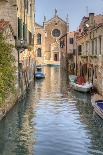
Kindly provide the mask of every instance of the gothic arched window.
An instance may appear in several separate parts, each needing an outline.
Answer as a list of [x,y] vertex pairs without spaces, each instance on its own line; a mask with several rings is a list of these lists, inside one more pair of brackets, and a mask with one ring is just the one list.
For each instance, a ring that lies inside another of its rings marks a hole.
[[39,32],[37,35],[37,44],[39,44],[40,46],[41,42],[41,34]]
[[41,57],[42,56],[41,52],[41,48],[38,48],[37,51],[37,57]]

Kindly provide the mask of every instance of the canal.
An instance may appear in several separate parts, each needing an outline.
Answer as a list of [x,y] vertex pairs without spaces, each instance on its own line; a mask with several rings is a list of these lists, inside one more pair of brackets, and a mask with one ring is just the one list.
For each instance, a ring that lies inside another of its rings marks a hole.
[[90,101],[90,95],[82,94],[78,92],[70,91],[68,85],[68,81],[66,73],[60,71],[59,67],[45,67],[44,69],[46,74],[46,78],[42,80],[38,80],[32,85],[32,89],[27,95],[26,99],[15,105],[15,106],[0,123],[0,155],[103,155],[103,122],[93,111]]

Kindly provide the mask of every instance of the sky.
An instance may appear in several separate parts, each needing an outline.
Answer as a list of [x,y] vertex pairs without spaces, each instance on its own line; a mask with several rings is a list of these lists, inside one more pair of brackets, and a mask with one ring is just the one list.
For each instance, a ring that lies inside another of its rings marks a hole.
[[89,12],[94,12],[96,14],[103,14],[103,0],[35,0],[36,5],[35,8],[36,13],[35,14],[36,18],[36,22],[39,24],[42,24],[43,22],[44,17],[45,15],[47,20],[48,20],[54,16],[55,12],[55,7],[58,11],[58,16],[62,18],[64,20],[66,20],[67,13],[69,16],[69,21],[70,27],[70,31],[74,31],[77,30],[78,27],[83,16],[87,16]]

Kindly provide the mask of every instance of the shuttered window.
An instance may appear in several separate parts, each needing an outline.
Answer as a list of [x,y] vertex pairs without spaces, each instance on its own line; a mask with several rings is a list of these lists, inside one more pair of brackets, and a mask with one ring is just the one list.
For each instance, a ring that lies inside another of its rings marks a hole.
[[40,46],[41,42],[41,34],[39,32],[37,35],[37,44],[39,44]]
[[73,44],[73,40],[74,42],[73,38],[70,38],[69,42],[71,43],[69,44]]
[[22,39],[22,19],[18,18],[18,39]]
[[25,24],[23,24],[23,39],[26,40],[27,40],[27,25]]
[[41,57],[42,56],[41,49],[42,48],[38,48],[37,51],[37,57]]

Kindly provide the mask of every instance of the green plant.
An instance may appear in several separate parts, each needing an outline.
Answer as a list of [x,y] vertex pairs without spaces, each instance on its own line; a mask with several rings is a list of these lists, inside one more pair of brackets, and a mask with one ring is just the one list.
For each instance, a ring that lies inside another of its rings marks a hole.
[[31,45],[29,45],[28,48],[29,51],[31,51],[35,48]]
[[15,60],[13,55],[12,54],[12,47],[13,49],[12,45],[9,44],[5,42],[4,38],[2,34],[0,34],[0,103],[2,103],[10,92],[13,92],[15,88],[14,87],[15,77],[14,72],[15,74],[15,66],[14,64]]
[[89,56],[85,55],[81,55],[81,58],[87,58]]
[[91,58],[97,58],[97,55],[90,55]]

